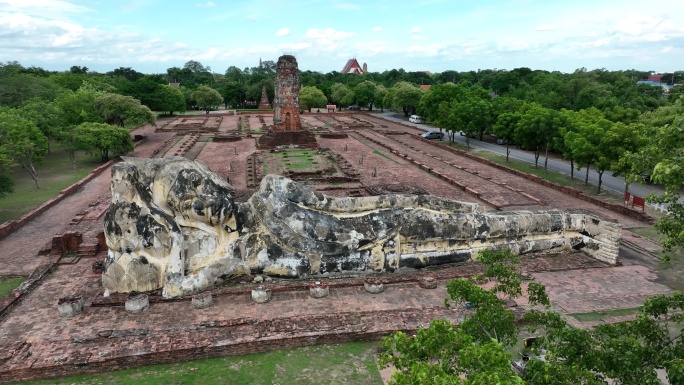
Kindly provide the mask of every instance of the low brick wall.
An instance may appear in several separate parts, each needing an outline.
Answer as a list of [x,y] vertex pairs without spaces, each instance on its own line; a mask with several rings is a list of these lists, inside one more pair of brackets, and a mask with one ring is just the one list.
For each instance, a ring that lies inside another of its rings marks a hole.
[[56,259],[54,261],[48,262],[38,267],[27,280],[22,283],[19,287],[15,289],[9,294],[0,300],[0,322],[5,318],[16,305],[18,305],[22,298],[36,288],[43,278],[51,272],[57,262]]
[[606,202],[602,200],[588,195],[571,187],[563,186],[547,180],[535,175],[516,170],[511,168],[471,154],[465,151],[457,149],[416,136],[416,139],[467,158],[472,159],[487,165],[516,175],[574,197],[625,216],[650,224],[654,223],[653,218],[646,214],[632,209],[624,205]]
[[[173,334],[177,345],[185,347],[116,357],[100,357],[89,354],[67,357],[65,362],[0,372],[0,383],[22,380],[31,380],[69,376],[77,374],[94,374],[143,366],[220,357],[243,355],[310,345],[376,340],[395,331],[414,333],[418,328],[418,321],[427,322],[431,319],[445,318],[447,311],[443,308],[437,308],[345,313],[260,320],[245,319],[241,322],[207,322],[197,325],[195,329],[176,332],[162,331],[165,335]],[[134,340],[144,344],[148,340],[158,338],[154,330],[142,330],[136,335],[103,335],[89,341],[71,341],[80,344],[94,344],[111,343],[112,339]],[[17,346],[14,356],[21,355],[26,346]],[[218,333],[224,335],[219,340],[215,339]],[[409,323],[409,327],[398,326]]]
[[[622,215],[650,224],[654,224],[654,219],[646,214],[632,209],[623,205],[610,203],[588,195],[580,191],[570,187],[560,185],[546,180],[540,177],[505,166],[471,154],[465,151],[457,149],[417,136],[417,139],[429,144],[446,150],[458,155],[465,157],[516,175],[574,197],[607,209]],[[392,121],[375,115],[375,118],[384,120],[394,124],[419,130],[418,128],[403,123]]]

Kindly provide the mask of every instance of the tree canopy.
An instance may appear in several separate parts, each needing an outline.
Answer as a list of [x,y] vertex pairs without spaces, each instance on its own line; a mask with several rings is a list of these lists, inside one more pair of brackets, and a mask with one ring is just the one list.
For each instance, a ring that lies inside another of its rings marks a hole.
[[[590,331],[571,327],[562,316],[550,310],[550,303],[543,286],[533,281],[526,284],[530,308],[520,323],[505,301],[522,295],[522,277],[515,265],[520,260],[506,249],[498,252],[483,252],[479,259],[486,265],[485,274],[474,279],[490,288],[484,288],[467,279],[454,279],[446,285],[449,298],[445,300],[445,306],[468,305],[473,308],[457,326],[445,320],[435,320],[428,327],[418,330],[412,337],[400,331],[382,340],[384,351],[379,360],[383,364],[392,364],[397,369],[390,382],[397,385],[448,384],[527,384],[531,385],[588,384],[594,385],[611,383],[624,385],[661,384],[656,376],[656,369],[666,370],[671,385],[684,382],[684,346],[681,336],[684,325],[684,293],[652,296],[646,299],[634,321],[599,325]],[[521,372],[513,371],[511,364],[512,356],[505,348],[513,345],[524,335],[535,335],[535,342],[526,348],[530,358]]]
[[306,107],[310,113],[312,108],[318,108],[325,107],[327,103],[327,99],[321,90],[315,87],[307,86],[301,88],[300,93],[300,104]]

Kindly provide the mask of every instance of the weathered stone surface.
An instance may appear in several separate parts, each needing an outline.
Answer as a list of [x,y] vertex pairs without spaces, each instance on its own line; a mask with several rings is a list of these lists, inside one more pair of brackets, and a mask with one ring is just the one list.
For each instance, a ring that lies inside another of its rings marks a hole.
[[110,292],[144,291],[162,288],[164,297],[176,297],[201,291],[232,275],[261,274],[278,277],[304,277],[349,272],[382,272],[476,259],[480,250],[506,247],[519,254],[546,250],[581,249],[603,262],[616,263],[621,228],[617,225],[584,212],[565,212],[556,210],[483,213],[479,205],[452,201],[428,195],[391,195],[351,198],[339,198],[323,195],[282,176],[267,175],[256,192],[245,203],[235,203],[232,198],[232,187],[202,164],[182,158],[150,159],[126,158],[112,170],[112,203],[105,217],[105,232],[109,253],[104,265],[103,286]]
[[364,283],[364,290],[369,293],[373,294],[377,294],[382,293],[385,289],[383,282],[378,279],[374,278],[367,278]]
[[314,281],[309,283],[309,293],[311,297],[316,298],[323,298],[329,296],[329,286],[327,283],[319,281]]
[[257,303],[266,303],[270,301],[272,295],[272,291],[268,288],[263,286],[259,286],[251,291],[253,301]]
[[83,309],[84,302],[82,296],[70,296],[58,299],[58,311],[61,317],[72,317],[77,315],[81,313]]
[[213,297],[211,293],[206,292],[193,295],[191,302],[194,309],[203,309],[209,307],[213,304]]
[[149,308],[149,295],[142,293],[132,293],[128,298],[125,303],[125,310],[130,313],[141,313]]
[[426,276],[424,277],[419,278],[418,283],[421,288],[428,289],[436,289],[437,287],[437,281],[434,277]]

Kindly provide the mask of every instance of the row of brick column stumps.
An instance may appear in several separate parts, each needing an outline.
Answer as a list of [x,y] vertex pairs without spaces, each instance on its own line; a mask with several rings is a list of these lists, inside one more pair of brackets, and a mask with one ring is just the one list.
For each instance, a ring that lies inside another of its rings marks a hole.
[[[310,297],[318,299],[330,296],[330,283],[320,280],[313,280],[307,284]],[[272,299],[272,289],[264,284],[260,284],[251,291],[252,300],[256,303],[264,304],[268,302]],[[384,292],[386,287],[385,283],[380,279],[376,277],[365,277],[363,287],[365,291],[370,294],[380,294]],[[428,276],[423,276],[418,279],[418,286],[424,289],[437,289],[438,282],[434,277]]]
[[[60,316],[66,318],[75,317],[81,314],[84,310],[84,298],[80,295],[73,295],[60,298],[57,304],[58,312]],[[123,305],[127,313],[134,314],[142,313],[149,309],[150,305],[149,295],[145,293],[141,293],[133,292],[128,295]],[[269,302],[272,298],[273,289],[267,284],[260,281],[256,285],[251,291],[251,297],[253,302],[261,304]],[[307,285],[310,297],[318,299],[328,297],[330,293],[330,283],[322,280],[312,280]],[[380,294],[385,291],[386,285],[381,278],[370,276],[363,279],[363,287],[366,292],[372,294]],[[213,306],[213,296],[211,292],[201,292],[191,296],[191,304],[193,309],[203,309]],[[417,279],[418,286],[425,289],[433,289],[437,288],[438,280],[431,276],[422,276]]]

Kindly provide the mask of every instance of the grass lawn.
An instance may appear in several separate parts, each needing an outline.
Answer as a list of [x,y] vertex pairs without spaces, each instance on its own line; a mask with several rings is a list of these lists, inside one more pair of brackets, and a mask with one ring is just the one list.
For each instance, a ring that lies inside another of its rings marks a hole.
[[102,164],[98,155],[94,157],[80,153],[76,157],[76,169],[72,168],[70,160],[66,153],[52,143],[52,154],[47,154],[42,163],[36,167],[38,172],[41,188],[37,190],[34,182],[26,171],[18,167],[13,171],[14,187],[14,192],[0,199],[0,223],[17,219],[59,194],[60,191],[81,179]]
[[284,164],[286,159],[289,163],[286,166],[287,169],[292,170],[299,170],[311,168],[313,165],[313,161],[311,157],[316,155],[316,151],[304,150],[291,150],[286,152],[278,152],[273,154]]
[[150,384],[201,384],[205,385],[218,384],[245,385],[277,384],[281,385],[346,384],[381,385],[382,381],[376,365],[375,358],[378,344],[374,342],[353,342],[339,345],[321,345],[242,356],[211,359],[181,363],[151,366],[135,369],[96,375],[88,375],[34,382],[23,382],[19,384],[99,384],[136,385],[145,383]]
[[22,277],[16,277],[12,278],[6,277],[0,277],[0,299],[4,298],[4,297],[10,293],[17,287],[22,284],[26,279]]

